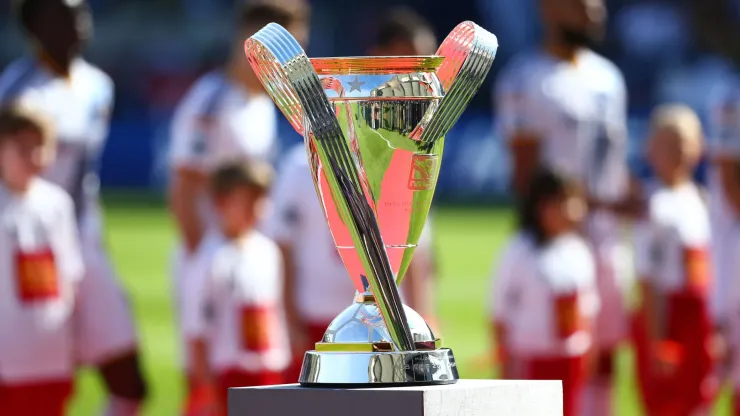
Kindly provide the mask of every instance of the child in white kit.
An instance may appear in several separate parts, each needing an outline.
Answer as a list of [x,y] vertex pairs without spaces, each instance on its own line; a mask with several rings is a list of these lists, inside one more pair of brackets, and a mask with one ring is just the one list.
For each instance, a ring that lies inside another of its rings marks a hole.
[[267,163],[254,161],[246,164],[230,164],[217,169],[211,179],[211,191],[221,233],[207,237],[205,249],[200,252],[184,284],[188,312],[184,318],[184,331],[190,345],[193,383],[188,405],[189,412],[215,405],[217,414],[226,414],[228,387],[279,384],[283,381],[291,356],[282,300],[283,286],[282,259],[278,245],[255,229],[259,214],[272,178],[272,169]]
[[72,389],[75,368],[74,345],[71,317],[75,304],[75,291],[84,274],[72,199],[61,189],[38,176],[53,158],[54,147],[48,125],[37,115],[19,107],[0,107],[0,413],[10,415],[62,416]]
[[519,209],[520,231],[512,237],[505,249],[493,278],[491,318],[498,346],[498,360],[503,369],[503,378],[546,380],[563,380],[564,416],[578,415],[584,383],[587,379],[590,357],[594,343],[593,323],[600,306],[596,285],[594,258],[586,242],[578,233],[578,226],[586,211],[585,202],[575,182],[552,170],[544,169],[536,173]]
[[665,105],[657,108],[653,113],[648,155],[657,180],[646,187],[648,208],[644,217],[635,227],[635,255],[641,302],[633,321],[633,337],[636,355],[636,370],[646,412],[651,415],[689,415],[706,414],[717,389],[717,380],[713,379],[712,322],[710,315],[710,296],[712,285],[710,254],[710,221],[708,208],[698,187],[691,178],[701,154],[702,128],[698,117],[690,108],[678,105]]

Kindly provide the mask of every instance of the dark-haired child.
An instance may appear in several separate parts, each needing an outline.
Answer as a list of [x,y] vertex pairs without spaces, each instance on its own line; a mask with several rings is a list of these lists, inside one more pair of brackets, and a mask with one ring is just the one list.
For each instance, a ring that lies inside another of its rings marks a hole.
[[498,349],[497,354],[504,378],[547,380],[563,380],[564,416],[577,416],[593,343],[593,321],[600,307],[596,286],[594,258],[586,242],[578,233],[579,224],[586,212],[586,204],[575,181],[554,171],[542,169],[535,174],[519,208],[519,230],[512,238],[505,249],[493,276],[492,317]]

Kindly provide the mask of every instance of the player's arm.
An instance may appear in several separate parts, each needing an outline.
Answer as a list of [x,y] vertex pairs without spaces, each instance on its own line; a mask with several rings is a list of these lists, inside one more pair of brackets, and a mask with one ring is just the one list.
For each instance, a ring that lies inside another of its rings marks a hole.
[[504,379],[511,379],[514,375],[512,375],[510,358],[508,354],[508,349],[506,348],[507,342],[507,328],[505,323],[503,320],[495,319],[493,323],[493,330],[492,334],[493,336],[492,345],[494,345],[492,361],[494,364],[499,366],[500,372],[499,376]]
[[189,377],[190,383],[186,406],[189,414],[206,414],[216,406],[215,379],[209,363],[209,346],[206,331],[209,324],[210,310],[213,306],[214,281],[210,271],[210,258],[205,254],[201,254],[195,261],[192,268],[188,272],[187,279],[183,279],[183,302],[189,306],[184,310],[183,323],[183,331],[187,342],[191,365]]
[[493,304],[489,306],[494,349],[492,350],[493,362],[498,366],[501,378],[513,378],[518,375],[512,373],[512,359],[511,352],[508,347],[510,345],[508,337],[509,329],[508,325],[509,318],[519,307],[519,298],[522,294],[518,286],[521,282],[515,278],[517,274],[515,253],[509,246],[503,253],[492,277],[491,292],[489,296]]
[[435,333],[439,330],[436,314],[435,299],[436,301],[435,268],[435,263],[431,233],[431,228],[427,224],[423,231],[413,258],[410,264],[405,278],[404,279],[406,299],[408,305],[414,310],[422,316]]
[[199,213],[197,203],[206,190],[207,184],[207,177],[202,171],[188,167],[183,166],[175,169],[174,174],[169,187],[168,198],[169,207],[173,215],[180,233],[186,245],[188,252],[193,253],[202,240],[205,231]]
[[[72,283],[75,291],[80,281],[84,278],[85,272],[77,223],[75,217],[75,212],[74,205],[71,199],[67,194],[63,194],[64,203],[60,204],[64,207],[60,220],[56,224],[58,228],[56,238],[60,239],[58,245],[59,249],[63,250],[63,255],[58,260],[61,273],[67,281]],[[63,192],[59,190],[60,194]]]
[[407,301],[408,306],[421,315],[429,326],[436,332],[439,330],[435,311],[435,300],[434,293],[435,291],[434,278],[432,270],[432,262],[429,253],[423,249],[417,251],[409,266],[406,277],[404,279],[406,287]]
[[202,114],[204,106],[203,102],[210,92],[202,85],[196,85],[188,94],[178,108],[173,118],[169,154],[169,163],[171,170],[171,178],[168,190],[168,203],[175,220],[179,232],[189,252],[193,253],[205,234],[205,226],[202,222],[198,207],[199,201],[207,187],[207,172],[206,168],[210,150],[217,138],[212,136],[216,133],[215,120]]
[[[580,314],[583,318],[582,329],[589,334],[595,334],[597,330],[595,321],[601,308],[601,302],[596,285],[596,268],[592,257],[589,261],[590,265],[587,272],[591,275],[589,281],[593,283],[587,287],[582,289],[578,301],[578,306]],[[595,370],[598,364],[599,350],[595,341],[595,336],[592,336],[591,346],[586,354],[587,370],[589,373]]]
[[512,176],[512,186],[515,193],[521,200],[527,190],[532,176],[538,165],[540,160],[540,145],[539,138],[532,133],[524,131],[516,131],[511,134],[508,139],[510,152],[512,156],[513,167]]
[[727,202],[736,217],[740,219],[740,158],[728,157],[716,157],[715,162],[718,170],[721,188]]
[[288,242],[283,242],[278,244],[283,260],[283,280],[282,301],[284,305],[287,323],[291,330],[297,329],[302,334],[302,320],[295,300],[295,296],[297,285],[294,258],[294,249],[292,244]]

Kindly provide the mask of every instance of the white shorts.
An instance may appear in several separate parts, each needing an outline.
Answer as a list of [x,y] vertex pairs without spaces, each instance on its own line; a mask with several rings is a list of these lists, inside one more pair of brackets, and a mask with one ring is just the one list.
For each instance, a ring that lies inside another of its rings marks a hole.
[[128,300],[117,280],[115,272],[102,242],[97,224],[91,229],[89,225],[81,222],[82,236],[82,254],[86,269],[85,277],[80,285],[75,313],[75,328],[77,341],[76,353],[79,363],[87,365],[98,365],[118,356],[136,349],[138,344],[136,332]]
[[628,252],[620,243],[610,242],[593,246],[597,265],[597,288],[601,301],[601,308],[596,318],[595,344],[598,349],[614,349],[625,338],[627,331],[627,314],[624,293],[625,280],[629,273],[630,264]]

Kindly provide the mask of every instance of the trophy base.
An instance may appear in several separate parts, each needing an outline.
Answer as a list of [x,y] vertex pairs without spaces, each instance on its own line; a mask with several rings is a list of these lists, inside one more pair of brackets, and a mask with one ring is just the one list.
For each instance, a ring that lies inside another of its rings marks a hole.
[[303,387],[335,387],[348,388],[409,386],[455,384],[459,378],[458,372],[452,350],[443,348],[424,351],[359,352],[308,351],[305,355],[299,381]]

